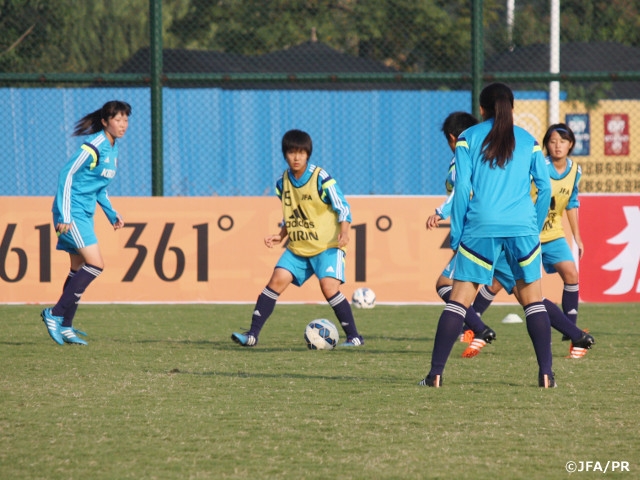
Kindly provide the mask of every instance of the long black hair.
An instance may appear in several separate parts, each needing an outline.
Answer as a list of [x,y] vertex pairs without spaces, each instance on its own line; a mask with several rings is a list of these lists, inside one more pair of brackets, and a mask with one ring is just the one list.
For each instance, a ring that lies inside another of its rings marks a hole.
[[103,130],[104,126],[101,121],[103,120],[107,121],[120,113],[130,117],[132,109],[130,105],[124,101],[114,100],[104,104],[102,108],[91,113],[85,116],[77,122],[74,129],[73,136],[80,136],[92,134]]
[[479,97],[480,105],[484,111],[483,118],[486,120],[493,118],[494,122],[489,134],[485,138],[482,145],[483,153],[483,160],[489,162],[491,168],[497,166],[502,168],[512,157],[515,149],[515,137],[513,129],[513,112],[514,98],[512,90],[506,85],[502,83],[492,83],[483,89]]

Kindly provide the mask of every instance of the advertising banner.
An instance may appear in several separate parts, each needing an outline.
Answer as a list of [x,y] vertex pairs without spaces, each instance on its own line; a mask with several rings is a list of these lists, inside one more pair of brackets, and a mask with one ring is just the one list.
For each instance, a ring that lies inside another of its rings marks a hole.
[[581,230],[585,253],[580,263],[580,300],[592,302],[640,302],[640,195],[620,195],[616,196],[606,195],[581,196],[580,216]]
[[[83,302],[133,302],[166,303],[189,302],[253,303],[268,281],[283,247],[267,248],[262,241],[266,235],[278,232],[282,213],[277,197],[116,197],[111,200],[125,220],[126,227],[115,232],[98,207],[95,217],[96,231],[106,268],[82,297]],[[426,231],[425,220],[445,198],[441,197],[364,197],[348,197],[353,213],[346,264],[347,280],[342,290],[349,298],[356,288],[366,286],[375,290],[379,303],[443,303],[435,291],[435,282],[452,256],[448,241],[448,222],[435,231]],[[68,254],[56,250],[56,237],[51,220],[50,211],[52,199],[48,197],[0,197],[0,303],[27,303],[50,304],[58,300],[69,268]],[[325,302],[314,276],[301,288],[290,286],[281,297],[282,302]],[[546,296],[554,301],[561,300],[562,283],[557,274],[543,278],[543,289]],[[515,299],[501,292],[495,300],[500,303],[515,303]]]

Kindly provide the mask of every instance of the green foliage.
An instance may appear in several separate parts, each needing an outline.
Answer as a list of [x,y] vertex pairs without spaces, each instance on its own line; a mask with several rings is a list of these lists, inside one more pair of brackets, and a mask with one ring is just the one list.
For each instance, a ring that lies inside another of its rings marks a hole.
[[[162,0],[163,46],[167,48],[183,48],[220,51],[248,55],[257,55],[287,48],[309,40],[315,31],[319,40],[342,52],[373,59],[407,72],[461,71],[469,67],[471,46],[471,2],[464,0],[371,0],[367,1],[279,0],[266,2],[261,0]],[[0,0],[0,71],[31,73],[69,72],[88,73],[112,72],[141,48],[149,46],[149,20],[150,0],[90,0],[86,1]],[[562,0],[561,5],[562,41],[614,41],[629,45],[640,45],[640,14],[638,0]],[[529,2],[516,2],[513,42],[519,46],[549,42],[549,0],[534,0]],[[485,54],[503,51],[509,47],[504,1],[484,0]]]
[[464,344],[455,344],[440,390],[417,386],[417,382],[427,373],[440,306],[378,306],[372,310],[354,311],[366,344],[363,348],[308,351],[301,336],[311,318],[334,318],[328,305],[278,305],[255,348],[241,348],[230,341],[230,334],[249,324],[251,305],[80,305],[75,324],[89,333],[89,347],[58,346],[48,337],[37,306],[0,306],[3,329],[0,384],[0,478],[181,479],[189,478],[372,479],[458,478],[463,479],[534,479],[567,478],[565,466],[568,461],[628,461],[632,472],[637,468],[638,343],[640,307],[636,304],[582,304],[579,323],[590,329],[598,344],[581,360],[565,359],[569,345],[553,332],[554,369],[560,387],[550,390],[538,389],[535,357],[524,324],[500,324],[506,313],[523,314],[519,306],[492,306],[482,318],[497,332],[497,340],[472,359],[461,359]]
[[[595,0],[591,1],[577,0],[561,0],[560,5],[560,20],[561,42],[573,42],[608,41],[633,46],[640,46],[640,2],[636,0]],[[526,2],[516,2],[516,6],[514,26],[514,43],[519,46],[523,46],[538,43],[548,43],[550,32],[550,13],[548,0],[535,0]]]

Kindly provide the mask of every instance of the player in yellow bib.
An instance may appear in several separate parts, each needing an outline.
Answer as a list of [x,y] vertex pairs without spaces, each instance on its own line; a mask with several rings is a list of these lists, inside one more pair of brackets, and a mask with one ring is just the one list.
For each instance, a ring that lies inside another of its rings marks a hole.
[[276,193],[282,203],[283,220],[280,232],[264,238],[265,245],[270,248],[288,239],[286,247],[277,264],[267,285],[257,299],[252,318],[250,330],[242,333],[234,332],[231,337],[234,342],[246,347],[252,347],[257,344],[260,331],[273,311],[279,295],[292,283],[299,287],[314,274],[318,279],[321,291],[333,310],[348,339],[339,346],[352,347],[361,346],[365,342],[356,327],[350,303],[339,289],[345,278],[345,257],[351,221],[350,207],[337,183],[324,169],[309,163],[312,150],[312,140],[308,133],[298,130],[290,130],[282,138],[282,149],[288,168],[276,184]]

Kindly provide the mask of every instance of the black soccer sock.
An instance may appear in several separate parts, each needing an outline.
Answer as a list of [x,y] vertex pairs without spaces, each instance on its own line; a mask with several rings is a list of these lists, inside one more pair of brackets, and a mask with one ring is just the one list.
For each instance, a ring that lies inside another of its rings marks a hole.
[[479,290],[476,296],[472,305],[477,314],[482,315],[487,309],[495,298],[496,295],[492,292],[489,289],[486,285],[482,285]]
[[[466,330],[472,330],[476,336],[482,333],[486,329],[486,325],[482,321],[479,316],[476,312],[473,307],[470,306],[467,310],[463,327],[462,334]],[[437,294],[446,302],[448,302],[451,294],[452,286],[446,285],[437,289]]]
[[335,315],[343,329],[347,337],[347,341],[360,336],[356,327],[355,321],[350,303],[342,293],[339,292],[327,300],[334,311]]
[[524,306],[524,311],[526,319],[527,330],[532,341],[537,360],[539,367],[539,375],[547,374],[548,375],[552,374],[551,332],[549,316],[542,302],[534,302]]
[[446,304],[449,300],[452,289],[452,286],[448,285],[445,285],[438,288],[437,289],[437,293],[443,300]]
[[568,337],[573,341],[579,340],[582,336],[582,331],[568,319],[562,311],[557,305],[544,297],[543,301],[549,316],[551,327],[552,327]]
[[564,313],[571,322],[575,325],[577,325],[578,310],[579,300],[579,284],[565,284],[564,286],[562,298],[562,309]]
[[68,327],[72,326],[73,317],[82,296],[89,284],[102,273],[102,269],[86,263],[69,281],[56,305],[52,309],[52,314],[56,316],[63,316],[62,326]]
[[442,375],[444,369],[449,356],[454,344],[458,337],[463,324],[467,309],[461,304],[454,301],[449,301],[440,316],[434,341],[434,346],[432,354],[430,376]]
[[257,338],[266,321],[267,321],[274,309],[279,296],[279,294],[271,289],[267,286],[262,291],[257,300],[252,317],[251,326],[249,332]]
[[67,276],[63,285],[63,289],[62,290],[64,291],[72,278],[74,277],[77,272],[76,270],[70,269],[70,270]]

